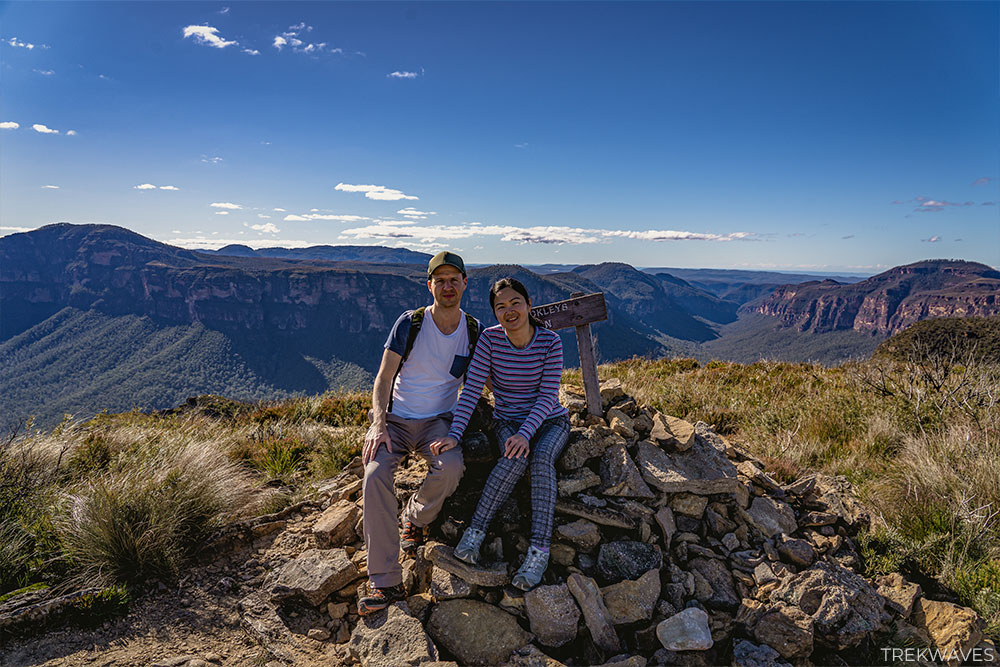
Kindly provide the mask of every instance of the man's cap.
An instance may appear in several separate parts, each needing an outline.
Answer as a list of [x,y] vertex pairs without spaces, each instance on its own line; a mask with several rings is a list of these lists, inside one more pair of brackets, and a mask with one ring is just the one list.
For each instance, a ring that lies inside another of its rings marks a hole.
[[434,271],[442,266],[449,265],[459,270],[466,277],[466,270],[462,258],[457,254],[447,251],[442,251],[435,255],[430,261],[428,267],[428,278],[432,275]]

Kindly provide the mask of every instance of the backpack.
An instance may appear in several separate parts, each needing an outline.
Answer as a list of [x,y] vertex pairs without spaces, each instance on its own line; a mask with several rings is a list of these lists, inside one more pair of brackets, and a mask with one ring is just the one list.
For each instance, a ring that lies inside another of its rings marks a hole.
[[[387,413],[392,411],[394,386],[397,378],[415,343],[416,338],[421,328],[427,306],[423,306],[413,311],[410,318],[410,326],[401,360],[390,385],[390,394],[387,409]],[[480,331],[479,323],[470,313],[464,313],[466,321],[469,342],[468,353],[470,361],[475,349]]]

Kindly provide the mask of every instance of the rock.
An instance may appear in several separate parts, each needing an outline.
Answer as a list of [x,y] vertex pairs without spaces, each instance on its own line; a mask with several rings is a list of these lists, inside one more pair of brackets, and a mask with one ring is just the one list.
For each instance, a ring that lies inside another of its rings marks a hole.
[[511,586],[506,586],[503,590],[501,600],[497,603],[501,608],[514,615],[523,616],[525,611],[524,592]]
[[470,584],[463,579],[455,575],[440,567],[435,567],[432,572],[430,588],[430,592],[433,598],[439,601],[471,597],[475,592],[475,586]]
[[573,500],[565,499],[557,501],[555,509],[557,513],[583,518],[597,524],[617,528],[633,530],[637,527],[637,521],[621,512],[603,507],[597,507]]
[[659,569],[662,564],[662,554],[656,546],[632,540],[623,540],[602,544],[599,549],[597,565],[598,571],[607,583],[615,583],[628,579],[637,579],[651,569]]
[[611,378],[600,383],[600,393],[602,402],[602,406],[605,410],[612,404],[625,396],[625,393],[620,379],[616,378]]
[[691,494],[678,494],[670,501],[670,508],[676,513],[699,520],[704,514],[708,501],[707,497]]
[[792,508],[786,503],[767,497],[755,497],[747,513],[748,522],[766,537],[773,537],[782,533],[789,534],[793,533],[798,527]]
[[722,561],[716,559],[704,558],[692,558],[688,564],[689,570],[701,576],[710,586],[712,592],[704,601],[707,606],[731,612],[735,612],[740,605],[741,599],[736,593],[730,571]]
[[344,617],[348,612],[349,604],[345,602],[337,603],[332,602],[328,604],[327,609],[328,614],[332,620],[338,620]]
[[737,667],[791,667],[788,663],[780,660],[780,654],[773,648],[765,644],[757,645],[745,640],[740,640],[734,643],[732,666]]
[[590,551],[598,545],[602,539],[597,525],[590,521],[583,519],[579,519],[570,523],[560,525],[556,527],[554,534],[556,538],[570,543],[584,551]]
[[983,639],[982,622],[977,613],[971,609],[950,603],[929,600],[921,597],[915,603],[911,617],[912,624],[917,628],[927,633],[935,647],[947,654],[957,651],[966,653],[977,645]]
[[708,622],[708,614],[700,609],[693,607],[684,610],[666,619],[658,624],[656,631],[657,636],[664,648],[671,651],[707,650],[714,646]]
[[554,659],[545,654],[539,649],[533,645],[527,645],[512,652],[508,661],[499,667],[565,667],[564,663]]
[[318,642],[324,642],[330,638],[331,634],[326,628],[311,628],[307,633],[308,638]]
[[586,467],[582,467],[559,476],[557,482],[557,491],[559,497],[567,497],[579,492],[601,485],[601,479],[599,475]]
[[815,551],[808,541],[796,538],[790,539],[778,545],[777,550],[784,560],[800,567],[807,567],[812,564],[815,558]]
[[354,527],[361,515],[361,509],[351,500],[341,500],[334,503],[323,512],[313,527],[312,532],[316,540],[317,545],[322,548],[339,547],[356,540]]
[[327,596],[349,584],[360,576],[358,569],[348,557],[344,549],[309,549],[284,565],[277,573],[273,581],[268,588],[268,595],[273,602],[280,602],[298,596],[317,606],[323,602]]
[[886,606],[905,619],[909,618],[915,603],[922,593],[921,587],[917,584],[909,582],[898,573],[892,573],[888,575],[877,577],[878,593],[886,599]]
[[653,568],[636,580],[627,580],[602,588],[601,593],[606,607],[614,625],[626,624],[651,619],[659,597],[661,586],[659,574],[659,570]]
[[425,621],[426,613],[434,601],[430,592],[425,592],[406,597],[406,605],[409,611],[410,615],[416,618],[422,622]]
[[721,541],[722,543],[728,550],[733,551],[739,548],[740,544],[739,540],[734,533],[728,533],[724,535]]
[[638,446],[637,465],[645,481],[654,488],[667,493],[692,493],[701,495],[724,494],[737,494],[742,487],[738,479],[735,466],[720,451],[699,436],[690,450],[669,453],[647,441],[639,441]]
[[614,629],[610,613],[605,605],[599,589],[594,580],[577,573],[572,573],[567,580],[567,587],[576,600],[582,612],[593,641],[596,646],[607,653],[615,653],[621,649],[621,643]]
[[442,602],[431,611],[427,629],[434,641],[446,648],[462,665],[496,665],[507,661],[513,651],[532,641],[535,637],[521,628],[513,616],[492,605],[482,602],[463,599]]
[[453,554],[453,547],[435,542],[430,542],[425,546],[424,557],[434,563],[435,567],[446,571],[458,577],[471,584],[487,587],[505,586],[510,580],[506,565],[502,563],[498,563],[488,566],[471,566],[455,558]]
[[632,417],[617,407],[608,410],[606,418],[611,429],[626,439],[634,439],[636,434]]
[[615,656],[610,660],[598,666],[599,667],[646,667],[647,663],[646,658],[638,655],[634,656]]
[[633,419],[633,427],[637,434],[638,435],[648,435],[653,427],[653,420],[649,413],[645,410],[641,410]]
[[750,480],[754,484],[764,490],[767,494],[781,497],[785,496],[785,492],[777,482],[753,462],[749,461],[741,461],[736,464],[739,472]]
[[807,614],[795,606],[779,603],[761,615],[754,629],[754,635],[758,641],[775,649],[785,658],[805,658],[812,654],[814,640],[813,621]]
[[576,549],[571,546],[555,543],[550,545],[550,559],[553,563],[567,567],[571,566],[575,559],[576,553]]
[[651,498],[656,497],[643,480],[641,474],[629,455],[624,444],[619,443],[607,449],[602,458],[600,470],[603,488],[602,493],[607,496],[623,496],[641,498]]
[[610,443],[592,427],[582,432],[576,439],[572,439],[565,448],[557,462],[557,466],[560,470],[567,471],[575,470],[581,467],[590,459],[602,455]]
[[677,530],[675,521],[672,510],[668,507],[664,506],[657,511],[655,518],[663,534],[664,550],[669,551],[672,539]]
[[801,527],[818,527],[836,524],[838,516],[832,513],[826,512],[811,511],[804,514],[799,518],[798,525]]
[[525,594],[524,600],[531,631],[535,634],[539,643],[545,646],[554,647],[562,646],[574,640],[577,634],[577,624],[580,618],[580,611],[566,584],[538,586]]
[[289,664],[295,664],[297,657],[293,649],[295,641],[291,632],[278,615],[276,607],[255,592],[240,600],[236,607],[240,617],[240,626],[247,635],[277,659]]
[[486,434],[480,431],[467,431],[461,441],[461,447],[465,464],[476,463],[490,463],[497,461],[497,455],[492,447]]
[[821,562],[812,568],[786,578],[771,594],[771,601],[782,601],[795,606],[812,618],[817,637],[836,651],[858,646],[868,634],[881,630],[888,615],[883,611],[884,599],[861,577],[840,565]]
[[382,611],[360,618],[350,637],[349,650],[351,656],[367,667],[402,667],[437,661],[439,656],[436,647],[422,627],[420,621],[406,613],[403,605],[397,603]]
[[693,445],[695,438],[695,428],[688,422],[678,418],[661,414],[657,412],[652,417],[653,424],[650,434],[650,439],[662,446],[671,445],[678,451],[687,451]]

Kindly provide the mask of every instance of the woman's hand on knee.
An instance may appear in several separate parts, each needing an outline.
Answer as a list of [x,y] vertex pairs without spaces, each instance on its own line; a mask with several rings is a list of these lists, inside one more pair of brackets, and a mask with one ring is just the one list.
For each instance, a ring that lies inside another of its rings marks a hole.
[[458,446],[458,442],[454,437],[446,436],[447,437],[437,439],[428,446],[433,455],[437,455],[454,448]]
[[511,459],[515,458],[526,457],[529,452],[529,441],[520,434],[514,434],[507,439],[504,445],[504,456]]

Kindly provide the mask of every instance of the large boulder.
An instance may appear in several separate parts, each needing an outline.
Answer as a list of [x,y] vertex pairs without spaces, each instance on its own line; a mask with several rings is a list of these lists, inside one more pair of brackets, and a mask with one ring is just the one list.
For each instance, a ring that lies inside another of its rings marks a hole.
[[611,616],[604,602],[596,582],[592,579],[577,573],[572,573],[567,580],[567,586],[581,608],[585,621],[595,645],[608,654],[613,654],[621,649],[621,642],[614,629]]
[[574,640],[577,634],[577,625],[581,615],[580,611],[566,584],[538,586],[524,595],[525,608],[531,630],[538,637],[538,642],[545,646],[556,647],[562,646]]
[[714,558],[697,557],[690,560],[688,564],[689,570],[707,583],[711,590],[703,601],[708,607],[733,612],[737,610],[740,605],[741,597],[736,593],[731,572],[722,561]]
[[535,637],[521,628],[513,616],[493,605],[473,600],[462,599],[442,602],[432,610],[427,626],[427,631],[436,643],[446,648],[462,665],[496,665],[507,661],[513,651],[531,642]]
[[604,602],[611,616],[611,620],[615,625],[632,623],[638,621],[651,619],[660,595],[661,585],[658,569],[652,569],[636,580],[625,580],[601,589]]
[[782,601],[803,611],[814,622],[816,639],[833,650],[841,650],[858,646],[869,634],[881,630],[889,617],[884,608],[884,598],[864,579],[841,565],[822,562],[812,568],[786,578],[771,594],[771,601]]
[[355,502],[348,500],[341,500],[330,505],[321,515],[313,527],[312,531],[318,545],[322,548],[339,547],[356,540],[357,536],[354,529],[362,512]]
[[777,650],[783,658],[793,659],[809,657],[814,650],[814,626],[812,618],[799,608],[779,602],[762,614],[754,627],[754,635],[759,643],[765,644]]
[[624,444],[618,443],[606,450],[602,458],[600,469],[603,488],[602,493],[606,496],[623,496],[639,498],[652,498],[656,496],[645,483],[637,467],[630,457]]
[[471,566],[454,557],[452,547],[436,542],[431,542],[426,545],[424,554],[436,567],[446,571],[467,582],[478,586],[493,587],[506,585],[511,580],[505,563],[498,563],[490,565]]
[[593,428],[588,428],[570,440],[557,462],[558,469],[565,471],[576,470],[582,466],[590,459],[602,455],[612,442],[606,439]]
[[350,638],[349,649],[351,656],[367,667],[397,667],[412,666],[438,661],[437,649],[425,631],[419,620],[405,612],[400,604],[395,604],[382,611],[365,617],[361,617]]
[[650,439],[662,446],[669,445],[679,451],[685,451],[691,448],[695,439],[695,427],[687,421],[656,412],[652,418],[653,424],[650,434]]
[[755,497],[747,513],[750,523],[766,537],[773,537],[782,533],[789,534],[793,533],[798,527],[794,512],[788,504],[781,501],[766,497]]
[[914,606],[911,621],[915,627],[926,632],[931,639],[934,646],[949,655],[955,652],[966,653],[980,642],[983,638],[982,622],[975,611],[950,603],[919,598]]
[[690,450],[679,452],[668,452],[648,441],[640,441],[637,446],[637,464],[644,479],[651,486],[665,493],[691,493],[703,495],[720,494],[738,494],[741,486],[735,466],[727,459],[724,453],[701,437],[696,437]]
[[294,597],[300,597],[317,607],[332,593],[348,585],[360,576],[359,570],[347,555],[345,549],[309,549],[284,565],[277,573],[267,588],[268,595],[272,602],[279,603]]

